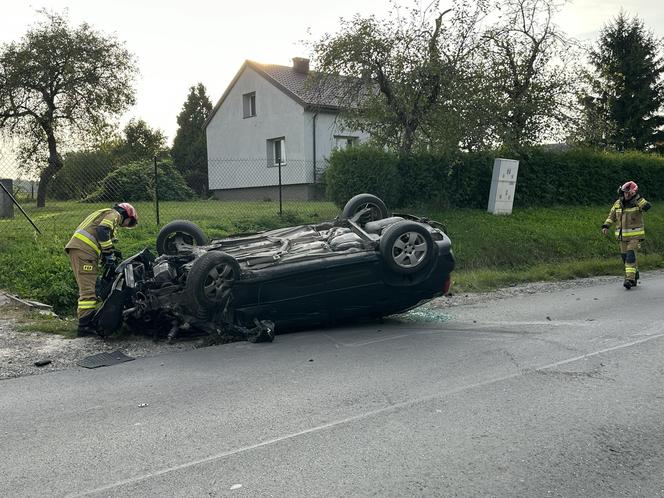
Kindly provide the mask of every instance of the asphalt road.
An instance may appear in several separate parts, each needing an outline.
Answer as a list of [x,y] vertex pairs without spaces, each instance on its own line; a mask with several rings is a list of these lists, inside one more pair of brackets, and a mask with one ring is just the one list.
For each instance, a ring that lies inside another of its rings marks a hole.
[[617,282],[450,308],[437,321],[414,318],[360,326],[281,335],[271,344],[238,343],[150,358],[93,370],[73,370],[0,381],[0,494],[4,496],[494,496],[664,496],[664,274],[644,275],[644,285],[626,293]]

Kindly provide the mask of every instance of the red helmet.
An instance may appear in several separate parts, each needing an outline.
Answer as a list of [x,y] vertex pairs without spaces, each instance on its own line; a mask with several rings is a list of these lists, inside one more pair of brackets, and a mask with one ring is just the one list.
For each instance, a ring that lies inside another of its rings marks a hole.
[[638,192],[638,185],[633,181],[629,181],[625,183],[620,187],[620,191],[625,192],[629,192],[635,194]]
[[132,205],[128,203],[123,202],[115,205],[114,207],[122,214],[124,219],[130,220],[128,226],[129,227],[135,227],[138,223],[138,217],[136,209]]

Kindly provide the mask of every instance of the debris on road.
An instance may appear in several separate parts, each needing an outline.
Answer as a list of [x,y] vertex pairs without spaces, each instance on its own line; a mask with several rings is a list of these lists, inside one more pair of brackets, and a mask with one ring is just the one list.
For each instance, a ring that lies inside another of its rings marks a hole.
[[82,367],[91,369],[105,366],[109,366],[125,362],[134,360],[135,358],[126,355],[119,350],[117,351],[100,353],[86,357],[78,361],[77,364]]
[[53,308],[52,306],[37,301],[29,300],[22,299],[17,296],[8,293],[4,294],[9,300],[15,303],[28,308],[32,308],[47,311],[51,311],[52,313]]

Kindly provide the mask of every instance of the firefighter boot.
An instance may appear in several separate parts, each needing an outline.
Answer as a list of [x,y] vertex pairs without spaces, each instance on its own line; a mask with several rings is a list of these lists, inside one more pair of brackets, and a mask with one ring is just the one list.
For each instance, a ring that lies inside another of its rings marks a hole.
[[93,313],[85,316],[80,317],[79,320],[77,335],[79,337],[83,337],[96,336],[97,334],[96,328],[94,327],[93,320]]
[[629,290],[633,287],[636,286],[636,282],[635,280],[625,279],[623,285],[627,290]]

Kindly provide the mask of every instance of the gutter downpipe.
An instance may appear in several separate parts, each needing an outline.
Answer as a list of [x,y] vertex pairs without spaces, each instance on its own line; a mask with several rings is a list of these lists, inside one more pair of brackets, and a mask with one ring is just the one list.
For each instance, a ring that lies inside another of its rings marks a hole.
[[316,166],[317,164],[317,154],[316,131],[316,123],[317,117],[320,112],[316,111],[313,117],[313,125],[312,130],[313,128],[313,182],[315,185],[317,178],[316,179],[317,174]]

